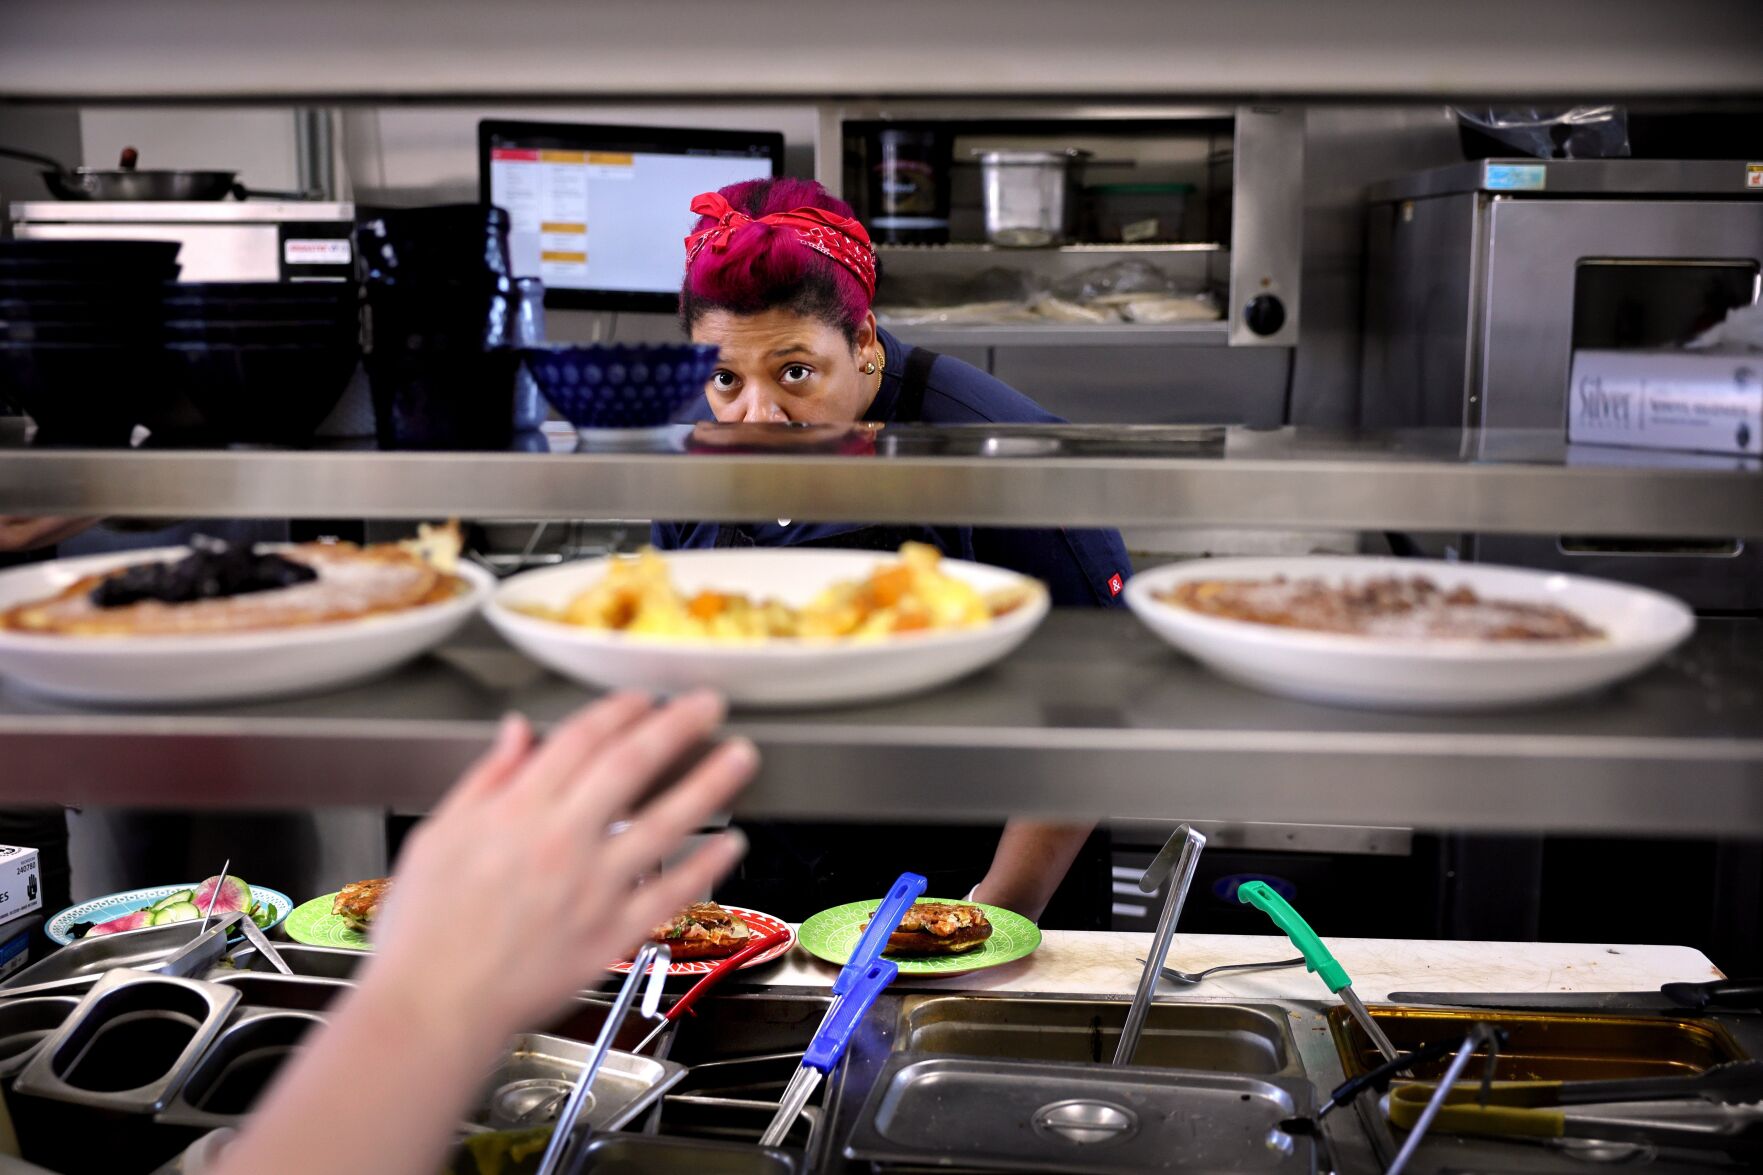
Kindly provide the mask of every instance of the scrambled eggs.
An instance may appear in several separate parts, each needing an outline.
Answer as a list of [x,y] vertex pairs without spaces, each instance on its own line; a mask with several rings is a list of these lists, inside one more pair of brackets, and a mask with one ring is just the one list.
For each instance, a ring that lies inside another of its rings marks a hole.
[[980,627],[1025,601],[1028,595],[1016,591],[987,595],[940,570],[941,552],[927,544],[907,543],[901,548],[899,561],[878,566],[864,581],[841,581],[826,588],[801,609],[773,600],[753,600],[743,595],[705,590],[687,597],[672,582],[664,558],[651,549],[612,562],[606,576],[557,611],[536,607],[522,609],[530,614],[586,628],[621,631],[635,635],[728,642],[749,642],[781,638],[874,640],[898,633]]

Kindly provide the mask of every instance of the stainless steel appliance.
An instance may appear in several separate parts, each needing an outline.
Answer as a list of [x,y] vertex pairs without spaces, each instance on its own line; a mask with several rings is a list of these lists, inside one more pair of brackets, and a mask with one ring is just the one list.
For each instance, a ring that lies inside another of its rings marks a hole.
[[[1737,307],[1756,302],[1763,268],[1763,165],[1738,161],[1566,160],[1483,160],[1421,172],[1376,187],[1369,193],[1362,422],[1369,427],[1460,426],[1471,430],[1476,456],[1594,463],[1671,462],[1675,457],[1571,450],[1567,443],[1569,376],[1575,349],[1640,350],[1677,347]],[[1465,536],[1462,550],[1471,558],[1575,571],[1661,587],[1704,609],[1763,611],[1763,553],[1710,527],[1710,534],[1641,542],[1610,535]],[[1726,458],[1683,457],[1691,465]]]
[[343,202],[265,200],[261,201],[50,201],[13,203],[8,214],[15,237],[42,239],[131,239],[180,241],[181,280],[202,282],[347,280],[353,276],[354,204]]

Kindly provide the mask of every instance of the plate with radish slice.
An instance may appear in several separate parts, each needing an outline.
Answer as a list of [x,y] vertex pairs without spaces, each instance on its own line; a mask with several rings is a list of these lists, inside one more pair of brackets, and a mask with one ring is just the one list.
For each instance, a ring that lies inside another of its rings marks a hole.
[[232,877],[212,877],[200,882],[156,886],[115,893],[70,906],[54,914],[44,927],[48,938],[60,945],[67,945],[78,938],[118,933],[201,918],[213,897],[215,914],[237,911],[248,912],[261,929],[268,930],[282,923],[294,906],[287,894]]

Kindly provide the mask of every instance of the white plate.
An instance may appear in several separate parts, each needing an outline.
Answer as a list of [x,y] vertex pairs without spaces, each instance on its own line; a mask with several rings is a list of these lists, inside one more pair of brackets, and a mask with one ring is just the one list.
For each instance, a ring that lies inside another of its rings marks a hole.
[[[1321,557],[1194,560],[1134,575],[1124,595],[1132,611],[1160,637],[1228,679],[1278,694],[1346,706],[1411,710],[1473,710],[1513,706],[1579,694],[1623,680],[1659,660],[1692,633],[1695,617],[1683,603],[1657,592],[1596,579],[1515,568],[1414,559]],[[1322,578],[1335,583],[1392,575],[1424,575],[1448,590],[1465,585],[1484,597],[1559,605],[1606,631],[1608,639],[1573,644],[1407,640],[1312,632],[1201,615],[1153,598],[1191,579],[1265,579],[1276,576]]]
[[[171,704],[255,699],[335,687],[375,676],[425,652],[451,636],[487,597],[496,582],[488,572],[461,562],[457,572],[471,590],[447,601],[381,615],[263,632],[125,637],[85,637],[0,631],[0,674],[37,693],[86,703]],[[0,572],[0,610],[56,594],[80,578],[103,570],[187,554],[188,548],[158,548],[60,560]]]
[[[1015,572],[964,561],[943,559],[941,569],[983,591],[1034,585],[1034,599],[981,628],[907,634],[879,641],[845,642],[774,641],[761,644],[725,644],[631,636],[623,633],[579,628],[514,612],[512,605],[536,605],[559,609],[606,574],[609,559],[593,559],[525,573],[506,580],[485,609],[487,618],[516,647],[559,673],[591,686],[673,691],[694,687],[714,688],[736,705],[752,707],[830,706],[902,695],[944,684],[1005,657],[1025,640],[1049,610],[1045,587]],[[835,580],[860,580],[892,557],[880,552],[784,549],[677,551],[665,556],[676,587],[686,594],[709,589],[773,598],[799,606]]]

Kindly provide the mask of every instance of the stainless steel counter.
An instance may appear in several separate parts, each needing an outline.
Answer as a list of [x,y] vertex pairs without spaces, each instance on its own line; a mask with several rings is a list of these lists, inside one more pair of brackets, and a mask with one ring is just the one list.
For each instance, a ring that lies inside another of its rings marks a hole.
[[1763,475],[1756,462],[1615,451],[1566,453],[1557,434],[1482,435],[1472,447],[1454,430],[1366,435],[1233,429],[1214,445],[1144,445],[1128,437],[1112,450],[1021,441],[988,446],[977,432],[952,447],[946,430],[894,426],[882,431],[871,455],[683,453],[679,433],[642,453],[388,453],[334,450],[61,450],[27,447],[17,422],[0,421],[0,514],[116,514],[147,517],[684,519],[908,522],[1008,526],[1147,524],[1596,535],[1763,537]]
[[[1763,835],[1763,623],[1711,620],[1665,665],[1625,686],[1582,701],[1489,716],[1422,716],[1353,711],[1280,700],[1225,683],[1152,640],[1124,613],[1057,612],[1018,654],[968,681],[914,699],[840,710],[737,714],[732,726],[760,743],[766,767],[740,806],[744,813],[861,819],[922,810],[975,819],[1044,812],[1083,817],[1389,824],[1429,828]],[[511,707],[550,723],[589,695],[518,656],[480,627],[432,657],[382,681],[304,699],[151,713],[84,710],[55,705],[0,686],[0,725],[5,793],[10,801],[269,809],[355,803],[421,810],[482,749],[500,715]]]

